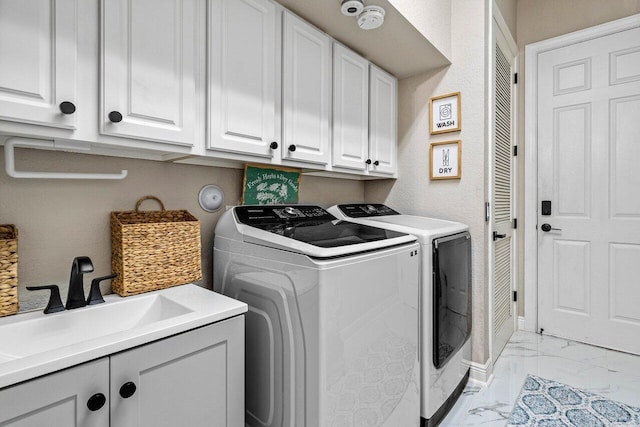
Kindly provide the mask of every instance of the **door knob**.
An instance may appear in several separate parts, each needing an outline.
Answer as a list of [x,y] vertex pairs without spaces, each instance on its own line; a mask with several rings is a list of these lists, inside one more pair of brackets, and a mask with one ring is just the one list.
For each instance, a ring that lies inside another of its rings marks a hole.
[[494,231],[493,234],[493,241],[495,241],[499,239],[507,237],[506,236],[506,234],[499,234],[498,232]]
[[125,382],[121,387],[119,391],[120,396],[125,399],[129,398],[135,394],[137,388],[134,382]]
[[89,398],[87,402],[87,406],[90,411],[96,411],[102,408],[106,402],[106,398],[104,394],[100,393],[96,393]]
[[547,232],[554,230],[552,231],[562,231],[562,229],[557,228],[553,228],[550,224],[546,223],[544,224],[542,224],[541,227],[542,231]]

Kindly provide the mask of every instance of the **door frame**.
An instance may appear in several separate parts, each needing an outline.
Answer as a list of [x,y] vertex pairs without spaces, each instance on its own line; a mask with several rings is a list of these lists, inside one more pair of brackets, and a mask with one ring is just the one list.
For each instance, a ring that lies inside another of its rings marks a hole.
[[[502,35],[510,53],[514,55],[514,70],[519,70],[518,50],[517,45],[509,28],[497,5],[494,0],[492,9],[491,32],[488,45],[488,93],[490,97],[488,118],[489,130],[487,153],[488,176],[487,201],[492,204],[493,199],[493,186],[494,172],[493,168],[495,128],[495,45],[498,41],[498,30]],[[488,296],[489,300],[488,308],[489,342],[489,358],[494,364],[497,356],[494,352],[495,335],[494,330],[494,261],[493,256],[495,243],[491,235],[493,219],[493,206],[490,207],[487,218],[487,244],[488,252],[487,269],[489,280]],[[514,230],[512,237],[513,262],[511,276],[512,292],[517,289],[518,246],[517,239],[517,230]],[[513,145],[517,145],[518,124],[517,109],[517,86],[512,85],[512,127],[514,139]],[[513,218],[517,217],[518,213],[517,208],[518,193],[517,178],[517,161],[513,160],[512,164],[515,169],[512,173],[512,204]],[[514,324],[514,331],[516,331],[518,318],[517,303],[512,300]]]
[[537,128],[538,56],[545,52],[635,28],[640,27],[640,13],[631,16],[531,44],[525,46],[525,118],[524,122],[525,132],[525,153],[524,228],[524,295],[525,299],[524,330],[534,332],[538,331],[538,285],[537,281],[538,261],[538,236],[537,227],[538,201],[537,192],[538,188],[537,135]]

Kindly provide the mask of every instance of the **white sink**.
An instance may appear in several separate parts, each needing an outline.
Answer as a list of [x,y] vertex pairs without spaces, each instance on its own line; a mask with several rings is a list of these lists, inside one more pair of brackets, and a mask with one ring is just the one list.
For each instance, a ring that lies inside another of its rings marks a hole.
[[243,303],[194,285],[184,285],[167,289],[125,298],[114,295],[105,296],[105,303],[46,315],[40,311],[21,314],[0,318],[0,388],[9,385],[104,356],[228,318],[246,312],[247,306]]

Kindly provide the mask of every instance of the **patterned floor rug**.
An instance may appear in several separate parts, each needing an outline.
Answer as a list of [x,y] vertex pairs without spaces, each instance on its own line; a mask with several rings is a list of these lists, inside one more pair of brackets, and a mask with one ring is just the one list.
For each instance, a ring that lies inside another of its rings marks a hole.
[[632,407],[628,405],[610,400],[598,395],[580,390],[571,386],[532,375],[528,375],[506,426],[574,427],[640,426],[640,408]]

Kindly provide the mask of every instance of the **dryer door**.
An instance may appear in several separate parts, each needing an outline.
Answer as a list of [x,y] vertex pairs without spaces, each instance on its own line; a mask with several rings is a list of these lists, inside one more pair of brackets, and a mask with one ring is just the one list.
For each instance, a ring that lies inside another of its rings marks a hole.
[[469,233],[465,232],[451,236],[435,239],[433,243],[433,305],[434,326],[433,335],[433,362],[436,368],[441,368],[464,344],[471,334],[471,241]]

